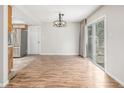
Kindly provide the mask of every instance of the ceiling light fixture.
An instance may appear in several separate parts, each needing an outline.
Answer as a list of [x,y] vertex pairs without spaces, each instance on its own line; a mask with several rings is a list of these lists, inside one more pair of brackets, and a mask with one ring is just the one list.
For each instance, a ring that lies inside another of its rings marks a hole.
[[62,17],[65,15],[60,13],[59,14],[59,19],[54,21],[53,24],[53,26],[58,27],[65,27],[67,23],[67,22],[62,19]]

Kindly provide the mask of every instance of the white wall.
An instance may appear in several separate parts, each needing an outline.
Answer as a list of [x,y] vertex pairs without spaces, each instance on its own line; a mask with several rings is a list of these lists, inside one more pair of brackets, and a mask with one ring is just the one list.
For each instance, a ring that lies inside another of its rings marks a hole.
[[[19,5],[17,6],[13,6],[12,9],[12,14],[13,18],[12,16],[12,22],[16,24],[17,23],[24,24],[22,23],[29,24],[35,24],[35,21],[29,16],[30,15],[26,13],[28,12],[25,12],[19,8],[21,6]],[[35,18],[35,17],[34,16],[34,18]]]
[[51,23],[43,23],[42,25],[41,40],[41,54],[44,55],[78,55],[79,53],[79,35],[80,27],[80,23],[68,23],[66,27],[62,28],[57,28],[52,26],[54,25]]
[[0,21],[1,19],[0,28],[0,87],[4,87],[8,82],[8,6],[4,6],[0,5]]
[[96,11],[95,13],[88,17],[88,23],[89,23],[98,18],[104,15],[106,15],[106,35],[105,33],[106,37],[106,60],[105,65],[106,69],[105,67],[106,72],[110,75],[115,79],[124,85],[124,71],[123,73],[124,69],[124,40],[123,42],[124,38],[124,6],[103,6],[103,7]]

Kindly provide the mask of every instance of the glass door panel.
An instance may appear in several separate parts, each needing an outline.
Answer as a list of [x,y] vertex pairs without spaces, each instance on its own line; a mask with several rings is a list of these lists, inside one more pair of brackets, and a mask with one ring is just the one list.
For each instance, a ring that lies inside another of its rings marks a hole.
[[88,25],[88,39],[87,52],[87,57],[91,59],[93,59],[93,28],[91,24],[89,27]]
[[96,46],[96,54],[95,52],[96,56],[95,59],[97,60],[95,60],[97,64],[104,68],[104,20],[97,22],[96,25],[96,34],[95,38]]

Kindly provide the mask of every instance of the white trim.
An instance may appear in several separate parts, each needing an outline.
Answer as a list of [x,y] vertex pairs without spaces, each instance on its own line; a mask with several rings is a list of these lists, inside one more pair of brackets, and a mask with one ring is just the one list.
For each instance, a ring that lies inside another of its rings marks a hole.
[[105,72],[116,81],[122,85],[123,86],[124,86],[124,82],[123,82],[115,77],[115,76],[111,74],[107,71]]
[[42,53],[39,55],[79,55],[79,53]]
[[104,15],[104,70],[106,73],[107,63],[107,17],[108,16]]
[[90,25],[98,22],[102,20],[100,19],[102,19],[106,18],[106,14],[102,15],[104,16],[99,17],[96,19],[95,19],[87,24],[88,27]]
[[3,83],[0,83],[0,88],[4,88],[9,82],[9,80]]

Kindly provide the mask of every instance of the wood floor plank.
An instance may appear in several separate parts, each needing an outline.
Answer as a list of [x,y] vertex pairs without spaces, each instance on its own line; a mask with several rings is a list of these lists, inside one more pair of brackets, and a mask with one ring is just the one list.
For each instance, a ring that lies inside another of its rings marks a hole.
[[106,88],[104,87],[111,88],[119,88],[123,87],[104,72],[104,71],[100,69],[92,63],[90,62],[86,59],[84,59],[78,56],[35,56],[35,61],[34,61],[29,65],[23,69],[19,71],[16,77],[10,81],[9,85],[6,87],[23,88],[101,88],[99,87]]

